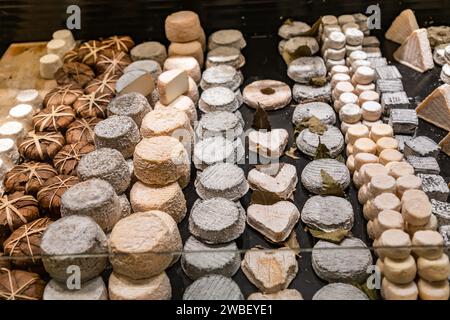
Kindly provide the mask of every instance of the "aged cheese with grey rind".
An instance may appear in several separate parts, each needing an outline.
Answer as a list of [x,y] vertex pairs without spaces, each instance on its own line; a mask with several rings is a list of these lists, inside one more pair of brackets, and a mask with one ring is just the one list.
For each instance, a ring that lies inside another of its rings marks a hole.
[[440,168],[439,164],[436,159],[437,158],[431,157],[407,156],[407,162],[411,164],[414,168],[414,170],[416,174],[420,173],[425,174],[434,174],[438,175],[440,172]]
[[259,131],[253,130],[248,134],[249,147],[249,151],[256,153],[262,157],[267,158],[273,159],[277,159],[281,157],[287,145],[289,136],[287,130],[283,129],[273,129],[268,132],[264,130]]
[[111,300],[170,300],[172,295],[172,290],[170,281],[166,273],[163,272],[155,276],[143,279],[138,279],[138,280],[112,272],[109,278],[108,288],[109,290],[109,296]]
[[209,36],[208,43],[208,49],[211,50],[219,46],[227,46],[236,48],[240,50],[246,46],[246,42],[240,30],[232,29],[222,29],[224,30],[219,30],[213,33]]
[[131,205],[128,199],[126,194],[123,194],[119,196],[119,201],[121,212],[120,219],[124,218],[128,216],[132,213]]
[[297,274],[298,270],[298,265],[294,251],[286,247],[282,248],[270,250],[271,249],[265,249],[253,248],[247,251],[241,264],[241,268],[244,273],[250,282],[258,288],[262,293],[274,293],[287,288]]
[[327,83],[323,86],[319,87],[308,85],[301,84],[295,83],[292,90],[293,99],[298,103],[302,103],[302,104],[315,101],[319,102],[330,103],[331,101],[331,84]]
[[241,54],[240,50],[232,47],[219,46],[214,49],[209,51],[207,55],[206,62],[206,69],[215,66],[224,65],[228,65],[233,67],[239,69],[245,65],[245,57]]
[[224,87],[211,87],[213,88],[206,89],[201,95],[198,105],[200,110],[206,113],[209,112],[219,111],[223,111],[234,112],[240,107],[240,103],[237,98],[235,94],[231,89]]
[[375,69],[379,67],[385,66],[387,65],[387,61],[386,58],[382,57],[368,57],[367,60],[368,61],[370,62],[371,67]]
[[244,148],[240,139],[237,139],[233,141],[226,139],[223,137],[219,136],[217,137],[207,138],[198,142],[194,147],[193,160],[192,160],[197,169],[202,170],[211,165],[224,162],[229,163],[239,163],[245,154]]
[[401,79],[378,79],[376,82],[376,87],[377,91],[380,95],[384,93],[391,92],[403,92],[404,88],[403,83]]
[[430,199],[434,199],[440,201],[446,202],[449,194],[450,193],[449,188],[443,177],[438,175],[428,174],[417,174],[422,180],[422,187],[423,191],[427,194]]
[[94,128],[95,137],[94,138],[95,144],[97,148],[109,148],[118,150],[122,154],[125,159],[133,157],[135,147],[141,138],[138,126],[132,118],[127,116],[123,116],[113,115],[104,120],[100,121]]
[[370,300],[365,293],[356,287],[350,284],[338,282],[337,283],[333,283],[326,285],[317,291],[312,298],[312,300]]
[[243,134],[244,126],[244,121],[240,112],[217,111],[203,114],[200,120],[197,124],[195,131],[198,138],[203,139],[214,137],[223,137],[230,140],[234,140],[239,137]]
[[302,295],[298,290],[294,289],[285,289],[274,293],[269,293],[267,294],[259,292],[252,293],[252,294],[248,296],[247,300],[261,300],[259,301],[266,300],[304,300]]
[[343,190],[347,189],[350,184],[350,173],[347,167],[342,163],[336,160],[332,159],[318,159],[320,160],[315,160],[306,165],[302,172],[301,176],[301,180],[303,185],[306,189],[312,193],[316,194],[320,194],[323,190],[323,180],[321,174],[321,170],[325,171],[326,173],[330,175]]
[[146,72],[151,74],[156,84],[157,77],[161,74],[162,70],[161,71],[161,66],[157,61],[153,60],[139,60],[130,64],[124,69],[124,73],[126,73],[135,70],[142,70]]
[[398,142],[398,149],[400,152],[404,152],[405,144],[408,141],[412,139],[413,139],[413,137],[409,135],[395,135],[395,138]]
[[133,92],[131,93],[122,95],[117,97],[110,102],[108,106],[108,115],[128,116],[132,118],[136,123],[139,128],[141,126],[142,120],[146,114],[152,110],[152,109],[147,99],[141,94],[137,92]]
[[444,245],[445,251],[449,257],[450,255],[450,225],[439,226],[439,232],[441,235],[444,241]]
[[294,227],[300,218],[300,214],[297,208],[293,203],[286,201],[280,201],[272,205],[267,205],[253,204],[248,207],[247,212],[247,223],[253,228],[258,231],[267,238],[274,242],[282,242],[290,235]]
[[88,216],[96,221],[102,229],[107,232],[111,231],[114,226],[121,217],[121,210],[119,198],[111,185],[104,180],[93,178],[79,183],[68,189],[61,197],[61,216],[65,217],[66,216],[77,215]]
[[198,195],[203,199],[209,199],[217,197],[220,197],[235,201],[239,199],[247,193],[249,188],[249,185],[245,177],[244,172],[241,168],[236,165],[228,163],[219,163],[208,167],[202,172],[198,171],[196,179],[194,184]]
[[206,244],[198,240],[197,238],[190,236],[185,243],[181,260],[181,265],[184,272],[190,279],[195,280],[204,276],[212,274],[219,274],[227,277],[231,277],[239,270],[241,261],[240,254],[237,246],[235,242],[231,242],[223,244]]
[[193,206],[189,218],[189,229],[190,233],[207,243],[213,244],[229,242],[236,239],[244,232],[245,226],[245,211],[240,203],[231,201],[224,198],[210,198],[212,199],[204,200],[198,199]]
[[433,53],[433,57],[435,64],[442,66],[443,66],[446,64],[445,53],[445,49],[448,44],[442,44],[440,45],[435,47]]
[[450,203],[436,200],[435,199],[431,199],[432,208],[432,212],[436,217],[438,222],[438,226],[450,225]]
[[81,285],[80,289],[68,289],[66,284],[58,282],[53,279],[49,281],[45,287],[43,295],[43,300],[108,300],[108,291],[102,278],[101,277],[97,277]]
[[367,268],[373,264],[371,253],[363,241],[357,238],[345,238],[340,244],[336,244],[322,240],[316,243],[312,252],[312,264],[314,272],[322,279],[331,282],[358,283],[362,283],[368,278]]
[[413,135],[418,127],[418,118],[415,109],[391,109],[390,115],[388,123],[393,129],[395,134],[409,134]]
[[287,73],[289,77],[293,80],[298,83],[305,84],[310,84],[314,78],[318,78],[325,77],[327,72],[325,64],[321,57],[301,57],[296,59],[289,64]]
[[147,185],[139,181],[137,181],[130,190],[130,201],[134,212],[143,212],[153,210],[159,210],[168,214],[178,223],[182,221],[185,216],[187,211],[185,198],[180,185],[176,182],[160,187]]
[[327,130],[321,135],[311,132],[309,128],[301,131],[296,140],[296,143],[300,151],[312,157],[316,155],[319,144],[323,144],[327,149],[327,153],[330,157],[334,158],[338,156],[344,149],[345,144],[343,136],[341,132],[337,127],[331,126],[327,126]]
[[209,275],[200,278],[195,281],[190,285],[186,289],[183,295],[183,300],[244,300],[243,295],[237,283],[230,278],[220,275]]
[[230,89],[234,91],[238,90],[240,86],[243,82],[243,77],[242,72],[230,66],[224,65],[219,65],[207,69],[203,72],[201,81],[200,82],[200,87],[204,90],[214,87],[225,87]]
[[418,117],[450,132],[450,84],[444,84],[437,88],[426,98],[422,102],[416,109]]
[[161,211],[147,211],[145,212],[135,213],[127,217],[122,219],[116,224],[109,237],[109,259],[112,265],[114,272],[135,279],[147,279],[161,273],[174,262],[182,248],[182,243],[180,234],[176,223],[168,214]]
[[404,153],[405,157],[414,156],[425,157],[429,156],[432,157],[437,158],[440,151],[439,145],[427,136],[417,136],[410,140],[405,142],[405,146]]
[[381,96],[381,103],[385,115],[389,115],[392,109],[408,109],[408,108],[410,104],[406,92],[402,91],[398,91],[400,92],[390,92],[382,93]]
[[311,29],[310,25],[300,21],[291,21],[288,23],[283,23],[281,27],[278,30],[278,34],[281,38],[285,39],[289,39],[293,37],[300,36]]
[[117,80],[115,89],[118,95],[129,94],[127,93],[137,92],[145,96],[149,96],[154,89],[154,81],[152,75],[142,70],[133,70],[124,74]]
[[111,184],[115,191],[119,194],[123,193],[130,185],[131,177],[128,166],[122,154],[118,150],[107,148],[100,148],[83,156],[78,164],[77,171],[79,179],[83,181],[93,178],[103,179]]
[[377,78],[380,79],[402,79],[402,76],[397,67],[392,65],[388,65],[386,66],[381,66],[376,68]]
[[431,47],[428,38],[426,29],[422,28],[412,32],[402,44],[393,54],[394,59],[410,68],[414,70],[422,73],[426,71],[434,68],[434,62]]
[[150,41],[148,42],[144,42],[135,46],[135,47],[131,49],[130,54],[133,61],[142,60],[154,60],[158,62],[162,66],[167,57],[167,52],[165,46],[158,42],[154,41]]
[[64,217],[50,224],[43,234],[40,246],[43,257],[42,261],[45,269],[53,279],[64,283],[73,273],[67,273],[69,267],[74,265],[80,268],[80,280],[82,283],[97,277],[102,273],[106,266],[107,260],[108,245],[106,235],[94,220],[85,216],[74,215],[72,216]]
[[248,181],[252,190],[257,190],[269,193],[272,193],[279,198],[285,200],[292,199],[298,180],[297,172],[295,166],[287,163],[272,163],[274,164],[260,165],[250,171],[248,175]]
[[301,213],[301,219],[304,224],[313,229],[327,233],[346,230],[347,231],[352,230],[354,219],[354,214],[352,206],[350,202],[344,198],[333,196],[313,196],[306,201]]
[[322,123],[332,125],[336,124],[336,114],[333,108],[329,104],[321,102],[309,102],[311,103],[299,104],[295,109],[293,115],[292,121],[295,125],[299,125],[299,124],[308,120],[312,117],[318,118]]

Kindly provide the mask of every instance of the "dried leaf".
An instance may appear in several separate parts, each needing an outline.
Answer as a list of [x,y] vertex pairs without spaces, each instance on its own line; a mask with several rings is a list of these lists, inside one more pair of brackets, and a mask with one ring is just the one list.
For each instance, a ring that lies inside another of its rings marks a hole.
[[268,192],[259,190],[254,190],[252,193],[251,200],[251,204],[270,205],[272,205],[282,200],[282,199],[273,193]]
[[304,46],[300,46],[292,53],[291,53],[284,49],[283,50],[281,54],[286,64],[289,64],[296,59],[302,57],[307,57],[312,56],[311,48],[306,45],[302,45]]
[[325,145],[320,142],[320,139],[319,141],[319,145],[318,145],[314,159],[314,160],[330,158],[329,153],[329,151]]
[[319,31],[319,29],[322,23],[322,17],[318,17],[320,18],[311,26],[310,30],[307,31],[299,35],[304,36],[309,36],[313,37],[317,35]]
[[339,229],[334,231],[328,232],[311,228],[308,228],[309,231],[314,238],[316,238],[326,240],[332,242],[339,243],[348,235],[350,230],[343,229]]
[[269,121],[267,112],[258,104],[256,111],[254,115],[252,124],[252,128],[256,130],[266,130],[270,131],[271,130],[271,126],[270,121]]
[[327,81],[326,77],[313,77],[312,79],[311,77],[310,83],[311,85],[319,87],[323,87],[327,82]]
[[322,135],[327,129],[326,125],[323,124],[318,118],[313,116],[307,120],[300,123],[296,125],[294,131],[294,135],[298,135],[299,133],[305,129],[309,128],[310,132],[316,133]]
[[294,20],[291,18],[286,19],[283,23],[285,25],[293,25]]
[[344,155],[340,154],[334,159],[344,164],[346,164],[346,159],[342,156]]
[[285,152],[285,155],[291,158],[296,160],[299,159],[301,158],[299,157],[294,153],[296,153],[298,149],[296,145],[293,145],[289,150]]
[[353,285],[362,291],[367,295],[370,300],[378,300],[378,296],[377,291],[376,289],[369,289],[367,286],[367,282],[365,282],[361,284],[357,283],[352,283],[352,285]]
[[331,195],[343,197],[344,193],[341,186],[334,180],[332,176],[329,175],[326,171],[322,169],[321,171],[322,185],[322,190],[320,194],[323,195]]
[[285,247],[287,247],[294,251],[297,257],[300,257],[300,252],[301,250],[300,245],[297,238],[295,230],[292,230],[291,234],[289,236],[284,243]]

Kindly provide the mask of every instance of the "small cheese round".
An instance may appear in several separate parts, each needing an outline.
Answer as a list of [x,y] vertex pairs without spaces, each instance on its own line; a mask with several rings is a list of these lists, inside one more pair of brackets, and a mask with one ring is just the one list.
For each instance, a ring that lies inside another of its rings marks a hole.
[[403,155],[400,151],[393,149],[384,149],[379,155],[379,160],[381,164],[386,165],[387,163],[394,162],[401,162],[403,159]]
[[344,135],[345,136],[348,130],[351,126],[361,124],[360,120],[355,123],[348,123],[344,121],[341,121],[341,127],[340,127],[342,132]]
[[198,106],[200,110],[204,112],[225,111],[234,112],[240,107],[240,103],[237,98],[235,94],[231,89],[224,87],[213,87],[203,91],[200,98]]
[[382,108],[380,104],[378,102],[374,101],[367,101],[362,104],[361,109],[361,113],[364,120],[371,121],[375,121],[380,119],[382,112]]
[[[173,56],[178,56],[193,57],[198,63],[199,67],[202,67],[204,63],[204,55],[202,46],[199,41],[193,40],[195,41],[185,42],[183,43],[173,42],[169,45],[168,50],[168,54],[169,58]],[[197,78],[197,84],[200,79],[199,69],[198,68],[195,75],[190,69],[191,73],[189,76],[193,76],[194,82]],[[179,69],[181,68],[176,68]]]
[[75,40],[71,31],[67,29],[62,29],[54,32],[52,36],[54,40],[55,39],[59,39],[64,41],[66,46],[66,51],[69,51],[73,49],[76,45],[76,44]]
[[355,87],[354,93],[357,95],[359,95],[364,92],[367,91],[375,91],[376,89],[376,87],[374,83],[369,83],[371,84],[364,85],[360,84],[356,84]]
[[368,90],[364,91],[359,94],[359,104],[362,105],[366,102],[371,101],[379,102],[380,96],[376,91]]
[[382,123],[378,123],[380,124],[376,124],[371,127],[370,138],[376,142],[381,138],[384,137],[393,137],[393,129],[390,125]]
[[363,138],[368,138],[369,136],[369,129],[365,126],[361,124],[357,125],[355,125],[351,127],[347,130],[346,137],[346,143],[350,144],[354,144],[358,139]]
[[358,46],[362,44],[364,37],[364,33],[361,31],[355,28],[349,28],[345,31],[346,43],[349,45],[354,46]]
[[345,48],[337,49],[330,48],[326,49],[323,55],[324,59],[340,60],[345,58],[345,54],[346,54]]
[[[365,60],[357,60],[351,61],[350,58],[348,58],[348,62],[350,63],[351,62],[351,66],[350,70],[353,75],[359,67],[371,67],[371,63],[369,61]],[[358,84],[362,84],[355,81],[358,79],[352,77],[352,82],[355,86]],[[367,85],[373,83],[371,82],[367,84],[363,84],[363,85]],[[356,52],[358,52],[357,50]]]
[[131,57],[133,61],[146,60],[153,60],[157,62],[162,66],[167,57],[167,52],[165,46],[158,42],[154,41],[147,41],[149,42],[144,42],[132,48],[130,52]]
[[338,98],[339,100],[340,95],[346,92],[352,93],[354,90],[354,86],[350,83],[352,82],[345,81],[341,81],[343,82],[338,82],[335,86],[332,93],[333,99],[337,100]]
[[421,257],[417,258],[417,267],[419,276],[423,279],[431,282],[438,281],[447,280],[450,274],[450,264],[448,255],[443,253],[439,258],[431,260]]
[[172,295],[171,284],[169,278],[165,272],[159,274],[149,278],[136,280],[129,277],[112,272],[109,278],[108,284],[109,300],[170,300]]
[[[331,78],[332,77],[336,74],[349,74],[350,69],[346,66],[335,66],[331,69],[330,74]],[[347,79],[346,81],[348,81]]]
[[355,156],[351,155],[347,157],[346,165],[350,172],[353,173],[355,169],[355,166],[354,157]]
[[435,282],[429,282],[423,279],[419,279],[417,284],[419,292],[419,296],[421,300],[448,300],[450,293],[449,284],[448,280],[446,280]]
[[439,232],[435,231],[428,230],[416,231],[412,239],[413,251],[417,256],[425,258],[430,260],[439,259],[443,253],[444,240],[442,236]]
[[353,179],[352,179],[355,186],[355,187],[359,189],[360,188],[364,185],[362,185],[361,177],[360,173],[357,171],[356,170],[353,174]]
[[413,189],[411,190],[406,190],[403,194],[402,199],[401,197],[402,206],[407,202],[408,202],[413,199],[419,199],[423,201],[429,201],[428,198],[427,194],[424,191],[420,190]]
[[189,55],[173,55],[172,57],[171,51],[171,47],[169,47],[169,58],[166,59],[164,63],[163,71],[173,70],[174,69],[178,69],[185,70],[190,77],[198,84],[201,78],[201,73],[200,66],[197,60],[193,57]]
[[403,194],[406,190],[415,189],[416,189],[420,190],[422,186],[422,182],[420,178],[420,177],[413,175],[408,175],[400,177],[399,177],[396,182],[396,192],[399,197],[402,198]]
[[339,112],[342,107],[347,104],[357,104],[358,100],[358,97],[352,93],[351,92],[348,92],[341,94],[338,100],[334,101],[334,107],[337,112]]
[[[358,122],[361,118],[360,108],[358,105],[350,103],[351,104],[345,104],[339,111],[339,117],[342,122],[344,122],[352,124]],[[346,94],[342,94],[340,100],[344,95]]]
[[351,53],[355,51],[359,51],[363,50],[363,49],[362,45],[358,45],[354,46],[346,44],[348,45],[345,46],[346,50],[346,55],[350,55]]
[[199,16],[195,12],[191,11],[178,11],[167,16],[165,20],[165,33],[167,38],[172,42],[186,42],[193,41],[199,38],[201,34],[201,26]]
[[387,169],[382,165],[378,163],[367,163],[369,164],[364,164],[359,170],[363,184],[367,184],[371,182],[372,178],[377,175],[383,175],[388,173]]
[[328,48],[336,49],[340,49],[344,47],[346,42],[346,40],[345,36],[342,32],[336,31],[334,31],[330,33],[328,37],[325,41],[324,46],[326,46]]
[[[360,138],[354,142],[353,147],[353,154],[357,154],[362,152],[365,153],[369,153],[376,154],[376,144],[371,139],[367,138]],[[350,127],[349,131],[352,129]],[[381,158],[380,161],[381,163]]]
[[419,293],[418,288],[415,282],[411,282],[407,284],[395,284],[391,282],[386,278],[383,278],[382,283],[381,294],[385,300],[417,300]]
[[370,121],[366,120],[362,120],[362,124],[366,125],[369,129],[370,131],[374,125],[381,124],[383,123],[382,120]]
[[366,219],[373,220],[378,217],[379,213],[385,210],[389,210],[400,211],[401,207],[401,203],[399,199],[395,195],[391,193],[382,193],[374,198],[373,200],[367,202],[363,210],[364,215]]
[[124,94],[115,98],[109,103],[108,108],[108,116],[114,115],[125,116],[131,117],[136,123],[140,127],[143,119],[146,114],[152,110],[150,105],[146,97],[141,94],[137,92],[131,92],[133,93]]
[[389,137],[382,137],[376,142],[377,148],[377,154],[379,155],[383,150],[388,149],[392,149],[397,150],[399,145],[397,140],[395,138]]
[[[344,73],[335,73],[332,77],[330,83],[333,90],[339,82],[348,82],[350,81],[350,77],[348,74]],[[332,67],[334,68],[339,67],[343,67],[345,66],[338,65],[336,66]]]
[[393,162],[390,162],[385,165],[388,170],[388,174],[396,179],[401,178],[399,177],[410,175],[414,175],[414,169],[409,163],[405,162],[391,161]]
[[421,231],[437,231],[438,229],[438,221],[437,217],[433,214],[432,214],[427,224],[419,226],[412,225],[407,223],[405,223],[405,230],[409,233],[410,237],[413,237],[416,232]]
[[353,145],[349,143],[348,145],[347,143],[346,150],[346,155],[347,157],[353,154]]
[[[353,82],[359,84],[365,84],[363,85],[369,84],[374,81],[375,77],[375,70],[370,67],[365,66],[361,66],[356,69],[352,79]],[[355,52],[351,53],[354,54]]]
[[62,39],[53,39],[49,41],[46,46],[48,55],[49,54],[53,54],[57,55],[62,58],[65,54],[67,49],[67,45],[65,41]]
[[158,136],[160,137],[145,138],[136,146],[134,156],[134,173],[139,180],[146,184],[163,186],[178,181],[183,189],[188,184],[190,175],[190,164],[188,154],[183,145],[175,138],[167,136]]
[[374,197],[383,193],[395,193],[396,184],[396,180],[392,177],[388,175],[375,175],[377,176],[373,176],[369,184],[368,185],[369,190]]
[[43,300],[90,300],[94,301],[99,300],[108,300],[108,292],[104,282],[101,277],[97,277],[93,279],[86,282],[81,285],[80,289],[71,290],[67,288],[67,284],[58,282],[53,279],[48,282],[45,288],[43,296]]
[[412,225],[419,226],[427,224],[430,218],[432,210],[431,203],[428,201],[424,201],[419,198],[413,198],[403,202],[402,209],[402,213],[407,223]]
[[383,274],[387,279],[393,283],[400,284],[407,284],[414,281],[416,275],[417,269],[415,259],[410,255],[405,259],[392,259],[386,256],[383,261]]
[[27,104],[32,105],[34,109],[38,110],[41,108],[42,100],[43,100],[38,90],[34,89],[28,89],[26,90],[21,90],[17,95],[15,99],[16,99],[17,104]]
[[221,46],[207,52],[206,69],[214,66],[223,65],[228,65],[238,69],[242,68],[245,64],[245,58],[237,48]]
[[211,50],[219,46],[228,46],[236,48],[241,50],[246,46],[246,42],[241,31],[234,29],[224,29],[215,32],[210,35],[208,41],[208,49]]
[[49,80],[54,79],[54,76],[57,70],[63,66],[63,61],[62,63],[61,57],[55,54],[47,54],[43,56],[42,56],[39,61],[40,72],[40,76],[45,79]]
[[141,212],[153,210],[157,210],[165,212],[171,216],[177,223],[181,222],[185,216],[187,211],[186,202],[184,195],[180,186],[177,182],[172,183],[165,186],[158,187],[156,186],[150,186],[138,181],[133,186],[130,191],[130,200],[133,212]]
[[387,209],[378,213],[378,217],[374,220],[377,222],[375,222],[378,228],[376,236],[377,239],[384,231],[391,229],[396,229],[403,230],[404,226],[404,220],[400,212],[389,209]]
[[370,163],[378,163],[378,158],[376,155],[369,153],[359,153],[354,156],[354,160],[355,170],[358,171],[360,170],[363,165]]
[[183,111],[188,117],[192,126],[194,126],[195,122],[197,121],[197,117],[198,117],[196,108],[194,103],[191,98],[185,95],[181,95],[173,101],[168,105],[164,105],[159,101],[155,104],[154,109],[155,110],[170,108],[177,109],[175,110]]
[[20,122],[24,127],[27,131],[30,131],[32,127],[32,120],[34,112],[33,106],[29,104],[20,104],[15,106],[9,110],[9,115],[11,119]]
[[401,230],[395,229],[391,229],[383,232],[378,240],[378,246],[376,249],[379,254],[380,258],[388,257],[395,260],[395,259],[400,260],[405,259],[409,257],[411,253],[411,242],[410,238],[408,234]]
[[9,138],[15,141],[17,145],[20,145],[27,134],[23,125],[23,124],[17,121],[8,121],[6,122],[0,126],[0,138]]
[[[358,202],[361,204],[366,205],[366,204],[372,197],[372,196],[369,191],[367,185],[362,185],[360,189],[358,191]],[[366,218],[367,220],[371,220],[371,218],[367,216]],[[363,212],[366,211],[368,209],[364,210],[364,208],[363,207]],[[367,208],[367,206],[365,207]]]
[[114,272],[135,279],[147,279],[151,277],[162,273],[165,269],[171,265],[174,259],[172,252],[178,252],[182,250],[182,246],[181,237],[176,223],[168,214],[161,211],[146,211],[148,212],[135,213],[127,217],[122,219],[116,224],[111,233],[109,239],[109,243],[110,261],[113,267]]

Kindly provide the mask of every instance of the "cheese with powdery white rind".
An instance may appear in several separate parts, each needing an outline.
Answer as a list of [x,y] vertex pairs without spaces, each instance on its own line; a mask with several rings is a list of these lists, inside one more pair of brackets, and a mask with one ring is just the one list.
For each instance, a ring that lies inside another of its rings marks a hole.
[[183,300],[244,300],[243,295],[239,287],[235,281],[228,277],[225,277],[221,275],[209,275],[200,278],[195,281],[190,285],[186,289],[183,295]]
[[157,88],[159,93],[159,97],[162,104],[167,105],[169,104],[181,95],[185,94],[189,88],[189,84],[187,72],[183,70],[175,69],[161,73],[158,79],[157,84]]
[[153,91],[154,87],[154,81],[152,75],[142,70],[133,70],[124,74],[117,80],[116,85],[116,91],[118,95],[121,95],[129,93],[136,92],[140,93],[144,96],[148,96]]

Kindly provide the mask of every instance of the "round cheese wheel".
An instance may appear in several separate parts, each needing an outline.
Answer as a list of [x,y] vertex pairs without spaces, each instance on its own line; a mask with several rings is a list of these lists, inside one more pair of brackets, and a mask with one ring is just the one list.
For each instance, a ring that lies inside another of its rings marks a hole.
[[374,176],[387,174],[388,172],[384,166],[378,163],[367,163],[369,164],[364,164],[359,171],[362,179],[363,184],[368,184]]
[[378,247],[376,249],[380,257],[387,257],[399,260],[408,258],[411,253],[411,241],[409,235],[405,232],[401,230],[395,229],[391,229],[383,232],[380,236],[378,240]]
[[380,119],[382,112],[382,108],[380,104],[378,102],[374,101],[366,101],[368,102],[364,102],[361,106],[361,111],[363,119],[369,121],[375,121]]
[[382,137],[376,142],[377,148],[377,154],[379,155],[383,150],[388,149],[392,149],[397,150],[399,145],[398,146],[398,142],[395,138],[391,137]]
[[416,231],[412,239],[413,251],[417,256],[427,259],[431,260],[435,259],[439,259],[443,253],[444,240],[442,236],[439,232],[435,231],[428,230]]
[[354,90],[354,86],[350,83],[352,82],[345,81],[341,81],[343,82],[338,82],[335,86],[333,90],[332,95],[335,100],[338,100],[341,94],[346,93],[344,92],[352,93]]
[[361,124],[359,124],[353,126],[347,130],[345,142],[349,144],[354,144],[358,139],[363,138],[368,138],[369,136],[369,129],[365,126]]
[[449,258],[447,254],[442,254],[439,258],[432,260],[421,257],[417,258],[417,264],[418,272],[419,276],[423,279],[431,282],[438,281],[447,280],[450,274],[450,265]]
[[395,193],[396,181],[394,178],[388,175],[377,175],[373,177],[368,185],[369,191],[375,196],[379,195],[383,193]]
[[358,101],[358,97],[354,94],[350,92],[346,92],[342,94],[341,94],[339,98],[339,99],[334,102],[334,106],[336,111],[339,112],[342,107],[348,104],[351,104],[356,105],[356,104]]
[[382,211],[386,210],[390,210],[399,211],[401,207],[399,206],[401,205],[400,201],[394,194],[390,193],[382,193],[374,198],[373,200],[367,202],[363,210],[364,215],[366,219],[374,220],[378,215]]
[[408,223],[405,223],[405,229],[411,237],[414,237],[415,233],[419,231],[436,231],[438,228],[438,221],[435,215],[433,214],[432,214],[427,224],[419,226],[412,225]]
[[371,127],[370,138],[376,142],[381,138],[384,137],[393,137],[393,129],[390,125],[382,123],[377,123],[379,124],[376,124]]
[[419,296],[421,300],[448,300],[450,293],[449,284],[448,280],[446,280],[435,282],[429,282],[423,279],[419,279],[417,284],[419,292]]
[[172,292],[170,281],[165,271],[157,275],[149,278],[136,280],[129,277],[112,272],[109,278],[108,286],[109,296],[110,300],[171,300]]
[[[366,66],[361,66],[356,69],[354,74],[352,78],[352,81],[359,84],[369,84],[374,81],[375,77],[375,70],[370,67]],[[351,56],[356,53],[354,51],[350,56],[351,59]]]
[[412,175],[414,174],[414,168],[409,163],[402,161],[401,162],[395,161],[391,161],[385,165],[386,169],[388,170],[388,174],[396,179],[397,179],[403,176]]
[[[357,104],[351,103],[347,104],[344,104],[340,110],[339,111],[339,117],[342,122],[345,122],[350,124],[357,123],[361,118],[360,108]],[[341,95],[340,99],[347,94],[348,93],[344,93],[346,94]],[[350,93],[347,95],[352,95],[354,94]]]
[[407,284],[395,284],[391,282],[386,278],[383,278],[382,283],[381,293],[382,297],[386,300],[417,300],[419,293],[418,287],[415,282],[411,282]]
[[356,140],[353,145],[353,154],[357,154],[363,152],[363,153],[367,153],[376,154],[376,146],[375,142],[368,138],[361,138],[357,140]]
[[415,189],[420,190],[422,187],[422,182],[420,178],[420,177],[413,175],[404,175],[406,176],[399,177],[396,182],[396,192],[399,198],[402,198],[403,194],[406,190]]
[[359,99],[359,104],[362,105],[366,102],[370,101],[379,102],[380,96],[376,91],[369,90],[365,90],[359,94],[358,101]]
[[194,12],[190,11],[178,11],[167,16],[165,22],[165,29],[166,37],[172,42],[186,42],[193,41],[197,39],[201,36],[202,30],[200,22],[198,15]]
[[387,209],[378,213],[378,215],[374,222],[377,226],[377,230],[375,231],[380,232],[375,234],[376,238],[377,238],[385,231],[391,229],[396,229],[403,230],[404,226],[404,220],[401,214],[397,211]]
[[412,189],[410,190],[406,190],[403,194],[402,199],[401,197],[402,206],[407,202],[408,202],[412,199],[419,199],[422,201],[429,201],[428,198],[427,194],[423,191],[421,190]]
[[410,255],[405,259],[392,259],[386,256],[383,261],[383,274],[390,282],[398,284],[407,284],[414,281],[416,275],[417,269],[415,259]]
[[402,207],[402,213],[407,223],[412,225],[419,226],[425,225],[429,220],[431,215],[432,209],[431,203],[428,201],[423,201],[425,200],[418,197],[417,198],[407,199],[407,201],[404,201]]
[[384,149],[379,155],[379,162],[384,165],[385,165],[390,162],[397,161],[395,162],[400,162],[402,161],[404,157],[402,153],[400,151],[393,149]]
[[346,38],[344,34],[342,32],[336,31],[332,31],[334,32],[331,32],[325,41],[324,44],[327,48],[338,49],[340,49],[344,47],[346,42]]
[[[355,28],[348,28],[345,32],[346,41],[347,45],[356,46],[358,46],[362,44],[364,37],[364,33],[361,31]],[[367,59],[367,54],[365,56]]]

